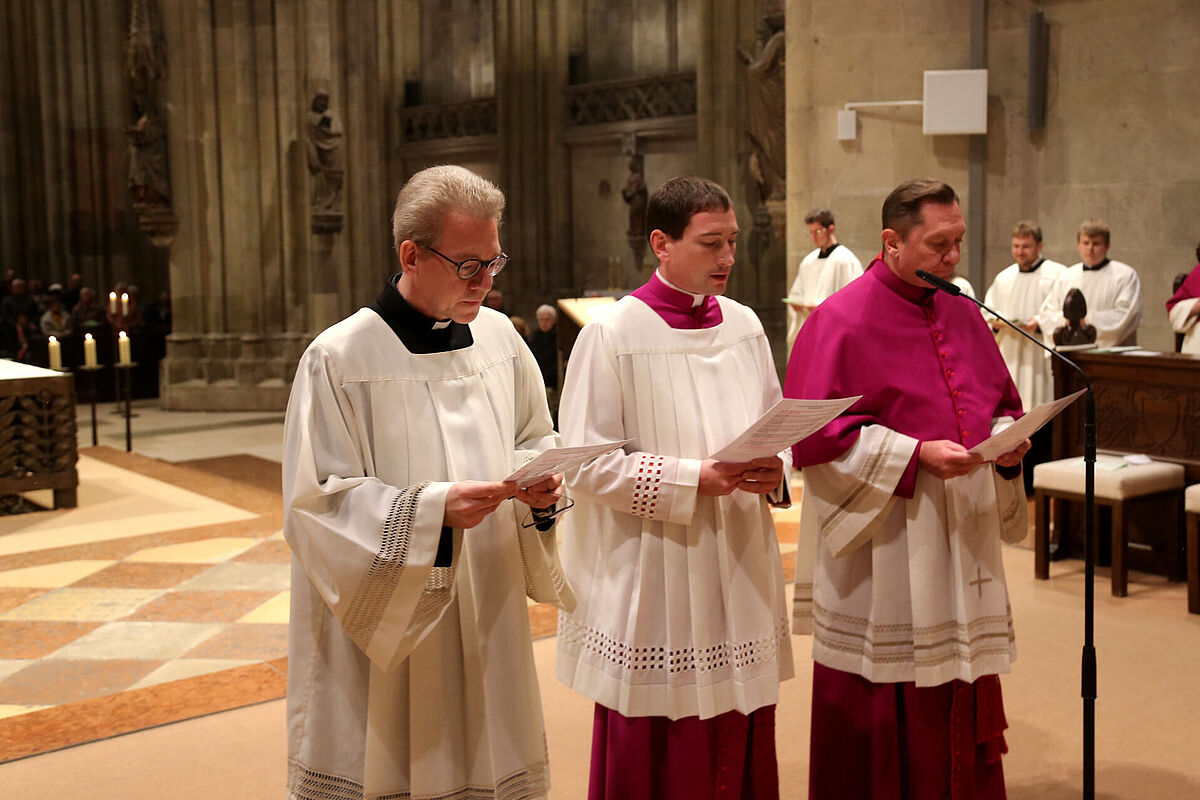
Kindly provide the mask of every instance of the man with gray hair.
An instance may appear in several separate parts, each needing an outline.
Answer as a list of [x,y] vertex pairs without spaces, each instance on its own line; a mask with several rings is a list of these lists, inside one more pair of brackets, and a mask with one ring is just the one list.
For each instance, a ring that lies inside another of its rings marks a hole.
[[507,318],[481,305],[494,277],[508,263],[497,236],[505,198],[490,182],[460,167],[440,166],[418,172],[400,190],[392,220],[399,268],[376,301],[318,335],[298,365],[286,419],[284,465],[285,535],[293,553],[288,708],[288,797],[297,800],[328,798],[422,797],[543,798],[549,785],[545,738],[525,595],[570,609],[574,602],[558,563],[554,524],[561,474],[524,487],[502,479],[556,442],[536,361]]

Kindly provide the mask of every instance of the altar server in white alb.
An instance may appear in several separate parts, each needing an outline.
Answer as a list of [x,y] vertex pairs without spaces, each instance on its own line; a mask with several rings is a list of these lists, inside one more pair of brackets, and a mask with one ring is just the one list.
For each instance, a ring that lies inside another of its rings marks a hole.
[[864,273],[859,260],[850,249],[839,243],[836,236],[834,215],[827,209],[814,209],[805,216],[805,221],[815,248],[801,262],[788,296],[787,318],[788,322],[787,341],[789,351],[799,330],[812,311],[834,293]]
[[573,602],[557,561],[554,517],[561,475],[524,488],[500,480],[556,442],[536,361],[505,316],[479,305],[506,261],[496,233],[505,198],[491,183],[462,168],[443,166],[420,171],[400,191],[393,218],[394,244],[401,268],[376,301],[318,335],[299,362],[286,417],[284,465],[285,534],[293,554],[288,685],[288,797],[294,800],[369,798],[544,798],[548,791],[547,753],[525,596],[570,608]]
[[786,502],[789,463],[774,455],[746,463],[717,462],[707,457],[732,441],[782,397],[764,329],[751,309],[722,296],[733,270],[738,223],[727,193],[715,183],[694,176],[670,179],[649,197],[646,228],[659,267],[647,283],[582,329],[570,357],[560,411],[561,430],[567,446],[631,439],[624,449],[598,459],[566,477],[576,507],[563,526],[563,567],[580,601],[574,612],[560,614],[557,673],[561,681],[595,701],[590,800],[635,800],[778,797],[773,721],[779,682],[793,675],[780,556],[768,502]]
[[[1038,314],[1064,265],[1044,257],[1041,228],[1033,221],[1024,220],[1017,223],[1012,232],[1011,246],[1014,263],[1000,272],[987,291],[985,303],[1032,335],[1040,336]],[[1048,353],[990,314],[988,318],[995,333],[1000,352],[1019,391],[1025,411],[1053,399],[1053,384]]]
[[1038,315],[1038,322],[1048,345],[1053,346],[1053,331],[1067,323],[1063,311],[1063,303],[1070,288],[1078,288],[1086,300],[1087,312],[1083,322],[1095,327],[1097,333],[1096,344],[1099,348],[1136,344],[1138,327],[1143,316],[1143,300],[1139,277],[1135,269],[1128,264],[1108,258],[1110,243],[1110,229],[1104,221],[1093,219],[1082,223],[1077,232],[1077,245],[1081,261],[1065,269],[1059,274]]

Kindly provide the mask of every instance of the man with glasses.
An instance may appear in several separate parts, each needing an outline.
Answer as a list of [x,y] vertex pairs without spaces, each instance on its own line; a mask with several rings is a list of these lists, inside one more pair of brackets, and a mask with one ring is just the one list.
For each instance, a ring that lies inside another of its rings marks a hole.
[[540,798],[548,792],[547,754],[525,596],[570,608],[574,603],[558,564],[554,528],[561,474],[526,487],[500,480],[556,442],[537,363],[506,317],[479,306],[506,261],[496,233],[505,198],[490,182],[460,167],[442,166],[416,173],[400,191],[393,217],[393,235],[400,268],[375,302],[317,336],[298,365],[286,419],[284,465],[285,535],[293,553],[288,708],[290,798],[514,796]]
[[571,446],[630,439],[624,449],[596,459],[570,476],[568,485],[577,505],[563,537],[563,565],[580,599],[575,612],[560,615],[557,670],[560,680],[595,701],[589,800],[778,798],[774,713],[781,681],[794,675],[780,555],[768,502],[786,502],[788,471],[776,455],[741,464],[709,459],[781,399],[779,383],[763,328],[753,310],[723,296],[732,271],[739,228],[730,198],[719,185],[698,177],[667,180],[648,200],[646,226],[658,267],[648,282],[580,331],[566,372],[559,418],[564,439]]

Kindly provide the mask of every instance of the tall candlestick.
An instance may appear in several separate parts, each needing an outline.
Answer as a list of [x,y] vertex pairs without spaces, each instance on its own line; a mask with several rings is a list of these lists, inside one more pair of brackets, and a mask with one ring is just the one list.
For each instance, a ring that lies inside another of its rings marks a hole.
[[124,330],[119,333],[118,349],[119,347],[119,364],[131,364],[131,347],[130,340]]
[[115,291],[109,293],[108,312],[113,315],[116,315],[117,311],[117,296]]
[[61,344],[55,336],[50,336],[48,342],[49,365],[52,370],[60,370],[62,367]]
[[121,309],[122,317],[128,318],[129,314],[129,297],[128,293],[122,293],[121,298]]
[[85,334],[84,347],[85,365],[89,367],[97,367],[97,345],[91,333]]

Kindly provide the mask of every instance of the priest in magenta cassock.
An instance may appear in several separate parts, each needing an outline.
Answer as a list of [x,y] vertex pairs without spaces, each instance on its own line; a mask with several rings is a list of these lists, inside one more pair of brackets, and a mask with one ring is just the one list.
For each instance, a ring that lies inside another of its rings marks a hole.
[[784,395],[812,399],[864,396],[823,430],[793,447],[805,478],[794,602],[794,631],[813,634],[814,675],[810,765],[811,798],[1003,798],[1005,793],[1001,761],[1006,727],[998,675],[1008,671],[1016,653],[1000,543],[1020,540],[1026,533],[1027,505],[1018,473],[1028,441],[989,464],[967,451],[1022,414],[1021,401],[985,321],[971,301],[936,291],[914,274],[919,269],[949,280],[959,259],[965,227],[954,189],[936,180],[901,183],[883,203],[882,251],[862,277],[826,301],[802,328],[790,358]]
[[479,305],[506,261],[496,234],[505,198],[492,184],[463,168],[445,166],[419,171],[401,189],[393,218],[394,241],[401,268],[375,302],[319,334],[300,360],[286,416],[284,466],[285,535],[293,555],[288,680],[288,796],[290,800],[462,797],[531,800],[548,796],[549,769],[526,597],[570,607],[574,604],[557,559],[554,517],[561,475],[524,488],[500,480],[557,442],[537,361],[504,315]]
[[1059,273],[1038,314],[1038,322],[1048,346],[1054,346],[1053,335],[1056,329],[1068,324],[1062,309],[1069,289],[1078,288],[1086,301],[1087,313],[1083,322],[1096,327],[1096,347],[1136,345],[1138,328],[1143,314],[1143,300],[1140,279],[1136,270],[1128,264],[1109,258],[1110,230],[1106,223],[1093,219],[1082,223],[1077,232],[1077,248],[1082,259]]
[[[1200,327],[1196,324],[1200,316],[1200,263],[1189,273],[1182,285],[1165,303],[1172,329],[1177,333],[1184,334],[1181,350],[1182,353],[1200,356]],[[1200,262],[1200,245],[1196,245],[1196,255],[1198,262]]]
[[651,280],[582,328],[570,356],[560,408],[561,431],[567,446],[631,439],[624,449],[600,458],[566,477],[576,507],[563,525],[563,567],[579,599],[575,611],[560,613],[557,674],[564,683],[595,701],[589,797],[593,800],[770,800],[778,797],[774,715],[780,682],[793,674],[780,555],[768,501],[787,502],[789,459],[772,456],[737,465],[707,458],[734,439],[782,397],[764,328],[751,309],[722,296],[732,271],[738,226],[728,194],[713,182],[688,176],[669,180],[649,198],[646,229],[659,266]]

